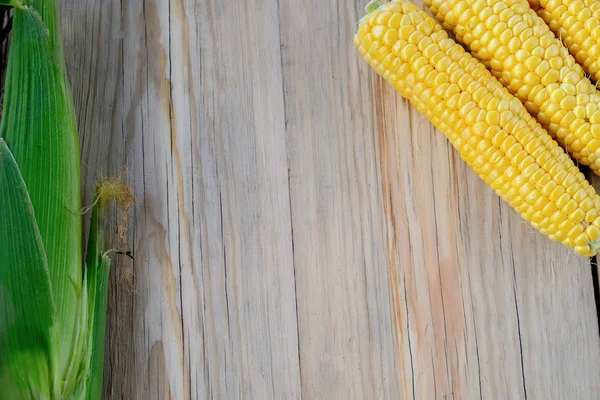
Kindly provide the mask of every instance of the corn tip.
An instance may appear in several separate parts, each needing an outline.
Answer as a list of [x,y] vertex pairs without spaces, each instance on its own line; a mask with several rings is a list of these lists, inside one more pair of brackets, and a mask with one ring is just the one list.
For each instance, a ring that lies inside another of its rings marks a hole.
[[366,5],[365,10],[365,11],[368,15],[369,14],[375,11],[381,7],[382,7],[382,4],[377,0],[372,0]]
[[600,239],[598,239],[596,240],[590,241],[589,244],[593,252],[596,253],[600,252]]

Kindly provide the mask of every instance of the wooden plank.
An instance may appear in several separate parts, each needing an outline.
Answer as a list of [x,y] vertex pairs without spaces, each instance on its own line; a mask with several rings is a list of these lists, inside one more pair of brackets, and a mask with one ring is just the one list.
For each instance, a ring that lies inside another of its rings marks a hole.
[[[137,200],[131,223],[131,243],[135,256],[132,294],[117,272],[112,279],[105,391],[106,398],[231,399],[235,398],[286,399],[299,398],[300,384],[287,160],[286,155],[277,5],[276,0],[224,2],[147,0],[138,2],[65,0],[62,4],[65,40],[81,128],[86,182],[125,166]],[[235,32],[234,41],[221,40]]]
[[377,170],[377,146],[373,131],[373,106],[368,84],[368,71],[360,66],[361,61],[353,47],[352,37],[359,18],[357,4],[353,1],[326,2],[310,0],[306,1],[280,1],[281,33],[289,162],[300,336],[300,352],[303,399],[397,399],[398,376],[392,331],[388,284],[386,274],[385,238],[382,221],[381,188]]
[[[181,2],[172,7],[173,72],[174,110],[183,110],[178,118],[181,155],[189,152],[188,140],[199,140],[190,147],[194,153],[193,189],[184,196],[196,202],[197,227],[204,256],[194,272],[202,277],[203,286],[194,295],[204,297],[203,312],[192,304],[187,311],[188,340],[193,343],[201,332],[196,331],[196,319],[201,319],[198,329],[204,327],[204,354],[192,350],[189,355],[192,368],[192,398],[251,398],[294,399],[300,397],[300,381],[292,237],[285,138],[277,5],[275,0],[238,1],[234,2],[194,1]],[[203,377],[205,382],[193,383]]]
[[398,356],[400,363],[402,391],[405,398],[499,398],[592,399],[597,397],[600,347],[589,262],[543,237],[529,226],[469,169],[439,131],[378,77],[373,86],[380,139],[382,174],[388,229],[389,262]]
[[[133,267],[134,274],[131,284],[134,291],[127,316],[132,322],[125,325],[130,332],[128,347],[116,349],[110,340],[117,336],[118,343],[125,344],[113,331],[108,337],[108,360],[112,355],[123,358],[123,352],[132,352],[128,360],[132,363],[126,373],[117,371],[120,394],[128,398],[185,398],[189,390],[189,373],[184,346],[181,286],[183,263],[179,229],[181,193],[177,183],[186,179],[175,170],[176,156],[173,151],[170,83],[168,2],[143,2],[111,3],[104,5],[85,2],[64,5],[71,13],[80,12],[71,21],[87,20],[88,24],[76,24],[78,29],[86,29],[81,34],[82,45],[69,53],[71,58],[80,55],[75,61],[86,63],[69,70],[85,74],[73,83],[81,127],[83,161],[90,171],[86,173],[86,183],[94,182],[93,176],[124,166],[128,167],[128,181],[137,197],[130,228],[131,238],[130,245],[136,257]],[[113,107],[109,114],[104,92],[107,86],[115,88],[110,100]],[[102,38],[102,43],[114,50],[98,52],[94,38]],[[89,158],[98,147],[107,152],[107,158]],[[110,127],[94,124],[91,117],[111,121]],[[122,157],[112,158],[114,148],[125,150]],[[100,64],[121,66],[113,70],[99,69]],[[115,396],[115,387],[107,391],[109,396]],[[119,38],[121,29],[127,29],[127,34]],[[111,297],[123,290],[117,288]],[[120,279],[121,288],[126,283]],[[67,34],[64,41],[70,42]]]

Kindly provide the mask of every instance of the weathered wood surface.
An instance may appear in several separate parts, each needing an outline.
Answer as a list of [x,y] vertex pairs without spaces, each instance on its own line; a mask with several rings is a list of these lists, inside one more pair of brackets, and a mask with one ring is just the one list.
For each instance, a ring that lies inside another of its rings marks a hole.
[[[104,394],[109,399],[595,399],[600,391],[600,343],[590,263],[542,237],[527,225],[467,168],[441,134],[366,66],[350,42],[364,4],[355,1],[217,0],[64,0],[60,1],[67,61],[78,113],[88,203],[95,179],[127,170],[127,179],[138,197],[130,221],[130,242],[136,261],[117,260],[111,281]],[[118,225],[116,213],[109,223]]]

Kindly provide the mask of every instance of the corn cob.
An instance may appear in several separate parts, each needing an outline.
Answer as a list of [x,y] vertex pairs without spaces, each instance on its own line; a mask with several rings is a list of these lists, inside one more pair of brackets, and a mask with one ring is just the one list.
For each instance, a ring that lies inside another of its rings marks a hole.
[[81,399],[92,400],[101,398],[108,279],[111,253],[104,248],[102,222],[105,202],[116,198],[124,208],[128,208],[132,200],[131,192],[118,180],[103,181],[97,190],[91,219],[86,260],[83,264],[79,141],[72,97],[66,72],[55,0],[49,0],[0,0],[0,5],[13,7],[12,32],[0,129],[0,208],[4,212],[0,222],[0,335],[0,399]]
[[425,0],[426,4],[445,28],[454,32],[458,41],[466,45],[475,57],[487,64],[496,78],[500,76],[510,92],[522,101],[527,108],[559,143],[581,164],[590,166],[595,173],[600,175],[600,94],[568,51],[550,30],[548,26],[529,6],[526,0],[497,0],[491,6],[487,0]]
[[597,83],[600,79],[600,2],[593,0],[529,0],[530,5],[549,26],[552,31],[561,39],[571,54],[592,78]]
[[367,6],[368,15],[361,22],[353,41],[366,61],[437,127],[442,131],[470,167],[526,220],[543,234],[572,248],[580,255],[591,256],[600,250],[600,198],[565,152],[527,111],[521,102],[511,95],[491,74],[487,69],[447,35],[440,25],[423,11],[408,1],[397,0],[381,6],[377,3]]

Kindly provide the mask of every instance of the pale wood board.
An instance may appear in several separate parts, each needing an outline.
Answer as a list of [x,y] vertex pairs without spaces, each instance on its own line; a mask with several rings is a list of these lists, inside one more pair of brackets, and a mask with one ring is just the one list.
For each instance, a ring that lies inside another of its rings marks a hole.
[[[124,167],[137,201],[130,219],[129,242],[136,261],[117,258],[111,279],[104,394],[106,399],[596,399],[600,390],[600,342],[590,262],[549,241],[529,227],[469,169],[439,131],[370,70],[351,43],[364,3],[355,1],[217,0],[60,0],[67,63],[80,126],[86,199],[89,204],[94,183],[101,176],[119,174]],[[113,211],[108,229],[113,233],[120,216]]]

